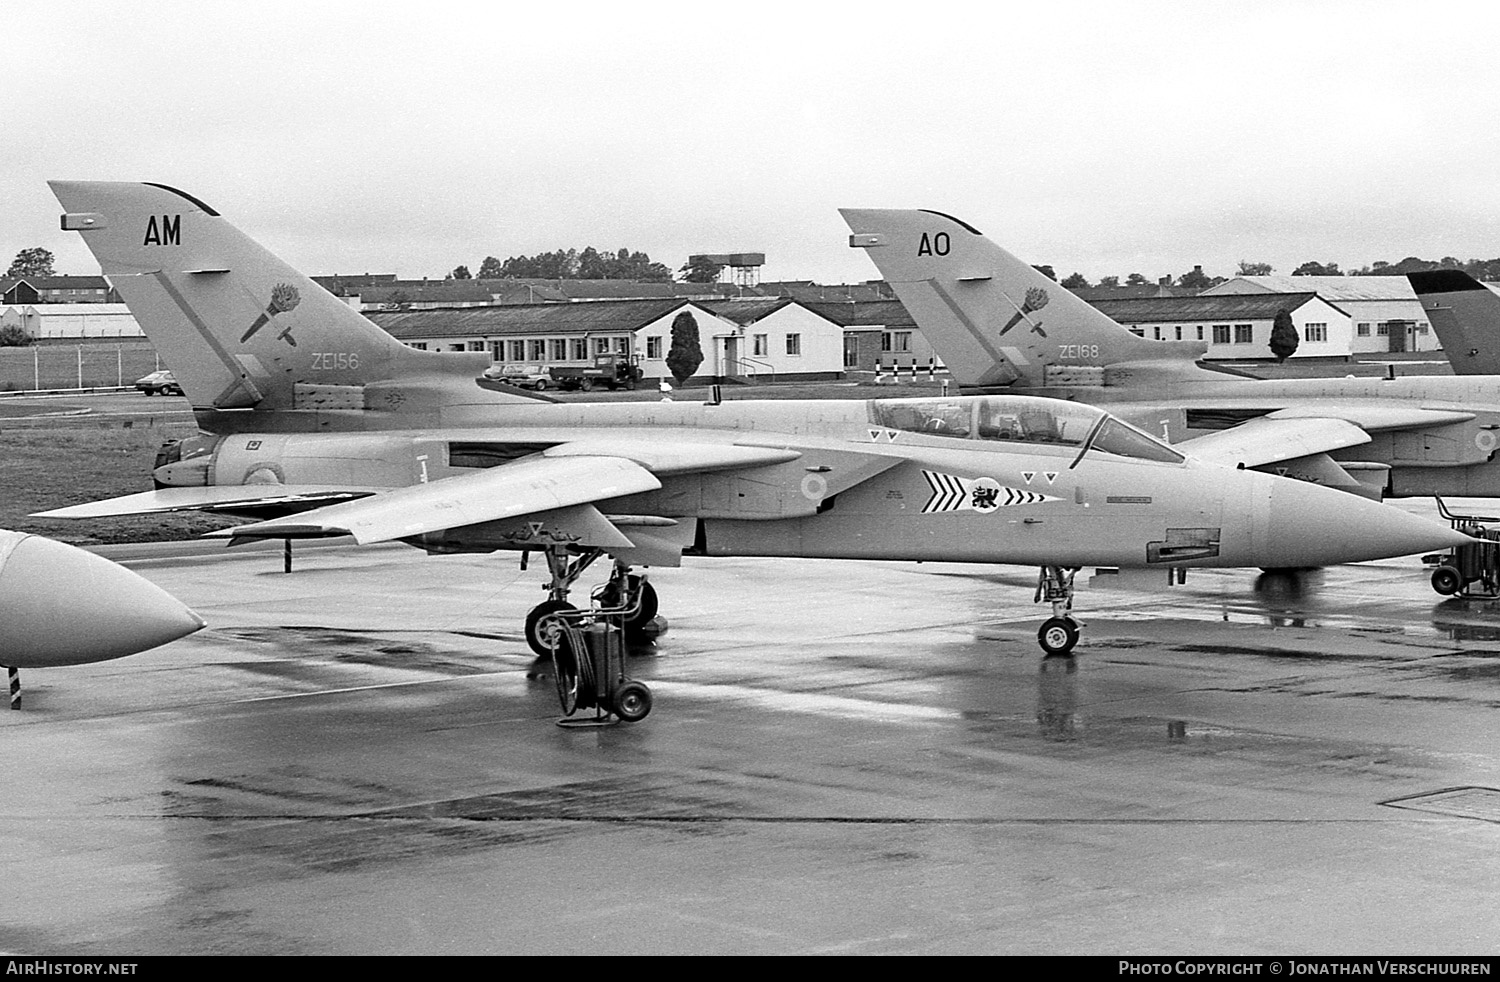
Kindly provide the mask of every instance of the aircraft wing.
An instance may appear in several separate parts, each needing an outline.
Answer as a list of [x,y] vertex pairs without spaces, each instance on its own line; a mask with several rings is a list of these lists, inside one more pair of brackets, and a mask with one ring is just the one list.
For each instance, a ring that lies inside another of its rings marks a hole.
[[1182,451],[1207,461],[1233,466],[1240,464],[1252,468],[1370,442],[1371,438],[1365,430],[1347,420],[1312,417],[1281,419],[1262,417],[1231,428],[1182,442],[1176,445]]
[[283,518],[222,530],[208,535],[235,539],[319,537],[348,534],[361,544],[400,539],[453,528],[577,506],[660,488],[662,484],[651,472],[632,461],[618,457],[580,456],[576,457],[531,457],[473,473],[390,490],[364,499],[336,504]]
[[1301,458],[1370,442],[1370,432],[1431,427],[1472,420],[1475,414],[1457,410],[1432,409],[1388,404],[1346,404],[1329,403],[1286,408],[1221,431],[1184,441],[1177,445],[1184,451],[1205,460],[1232,465],[1242,464],[1253,467]]

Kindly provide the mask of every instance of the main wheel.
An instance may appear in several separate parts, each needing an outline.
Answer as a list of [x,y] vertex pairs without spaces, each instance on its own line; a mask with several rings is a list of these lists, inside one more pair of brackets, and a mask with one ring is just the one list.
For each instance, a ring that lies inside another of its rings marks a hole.
[[650,582],[642,577],[631,575],[632,589],[639,583],[640,597],[639,610],[625,621],[625,626],[628,631],[638,632],[657,615],[659,608],[657,594]]
[[1059,656],[1069,654],[1079,641],[1079,632],[1076,622],[1068,618],[1054,617],[1044,621],[1037,634],[1039,644],[1048,656]]
[[1459,592],[1464,586],[1461,574],[1451,566],[1440,566],[1434,570],[1431,576],[1431,583],[1434,590],[1440,595],[1451,596]]
[[547,389],[549,383],[544,379],[540,379],[535,382],[534,387],[535,391],[543,391]]
[[549,616],[561,611],[573,611],[577,608],[567,601],[549,600],[538,605],[529,612],[526,618],[524,631],[527,643],[538,656],[547,656],[551,654],[557,637],[562,633],[562,625],[555,617]]
[[565,630],[557,634],[556,643],[550,650],[555,685],[563,713],[570,716],[578,707],[580,690],[583,682],[586,653],[575,650],[572,638]]
[[616,687],[611,695],[612,709],[622,721],[636,722],[648,716],[652,706],[652,696],[649,688],[642,682],[631,680],[626,680]]

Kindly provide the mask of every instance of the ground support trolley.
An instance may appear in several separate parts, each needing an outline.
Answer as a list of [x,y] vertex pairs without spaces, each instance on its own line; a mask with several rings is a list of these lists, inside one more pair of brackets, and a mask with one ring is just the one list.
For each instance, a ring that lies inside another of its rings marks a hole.
[[[647,593],[644,575],[617,573],[617,577],[593,591],[589,610],[560,610],[551,615],[559,625],[551,651],[554,680],[565,719],[557,721],[561,727],[608,726],[619,721],[636,722],[647,717],[652,705],[652,691],[642,682],[624,676],[627,625],[637,617]],[[575,711],[593,709],[594,717],[572,718]]]
[[1440,497],[1436,499],[1440,515],[1449,522],[1453,529],[1473,537],[1474,541],[1454,548],[1448,552],[1423,556],[1423,563],[1432,568],[1431,583],[1437,593],[1446,596],[1493,598],[1500,596],[1500,529],[1489,528],[1485,523],[1500,522],[1497,517],[1454,514],[1448,509]]

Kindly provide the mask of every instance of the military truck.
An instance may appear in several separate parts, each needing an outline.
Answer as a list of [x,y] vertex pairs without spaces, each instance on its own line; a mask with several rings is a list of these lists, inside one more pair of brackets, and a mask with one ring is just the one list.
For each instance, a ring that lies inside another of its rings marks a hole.
[[553,382],[562,390],[588,390],[602,387],[614,391],[622,388],[633,389],[643,376],[643,370],[630,357],[614,354],[602,354],[595,357],[594,364],[587,366],[550,366],[549,373]]

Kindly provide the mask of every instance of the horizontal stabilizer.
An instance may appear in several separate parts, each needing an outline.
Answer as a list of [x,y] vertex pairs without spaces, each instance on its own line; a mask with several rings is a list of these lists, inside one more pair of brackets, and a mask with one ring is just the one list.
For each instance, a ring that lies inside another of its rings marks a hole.
[[280,507],[287,510],[306,510],[371,495],[385,489],[362,487],[257,485],[166,488],[35,513],[32,518],[88,519],[192,510],[233,512],[268,507]]

